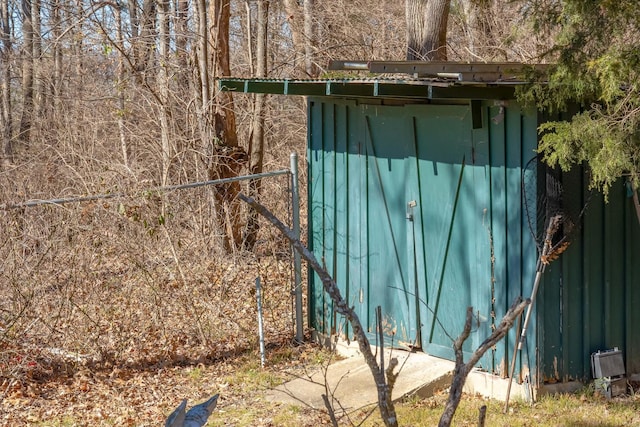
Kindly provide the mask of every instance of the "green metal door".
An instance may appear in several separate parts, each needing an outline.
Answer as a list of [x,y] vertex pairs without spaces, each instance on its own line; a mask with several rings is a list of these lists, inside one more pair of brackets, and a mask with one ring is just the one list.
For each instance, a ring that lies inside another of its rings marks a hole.
[[406,347],[419,346],[419,323],[417,306],[418,290],[416,285],[414,231],[411,211],[416,203],[418,196],[418,179],[415,160],[416,150],[411,117],[403,107],[368,106],[364,105],[366,168],[366,192],[368,201],[367,224],[367,252],[368,256],[367,271],[367,303],[361,307],[367,310],[370,332],[375,331],[375,319],[373,312],[377,306],[381,306],[383,315],[382,324],[387,346]]
[[[464,349],[469,349],[491,334],[491,255],[489,210],[488,145],[486,139],[473,137],[470,108],[466,105],[432,105],[390,106],[359,104],[347,101],[310,103],[309,200],[310,220],[310,242],[313,250],[336,280],[345,298],[355,307],[367,331],[373,335],[376,331],[375,308],[382,307],[385,345],[398,347],[419,346],[429,353],[451,359],[453,338],[462,331],[467,306],[473,306],[476,319],[474,333]],[[312,275],[310,310],[313,328],[326,335],[351,333],[342,318],[336,317],[319,281]]]
[[[472,306],[474,310],[473,334],[465,344],[465,351],[472,350],[491,333],[491,272],[490,199],[488,169],[488,140],[474,137],[469,106],[415,106],[413,127],[418,141],[417,160],[420,191],[414,222],[422,227],[416,242],[420,258],[416,265],[416,271],[423,288],[419,314],[422,321],[421,340],[423,349],[428,353],[448,358],[453,358],[452,342],[462,332],[467,307]],[[483,363],[490,367],[490,354]]]

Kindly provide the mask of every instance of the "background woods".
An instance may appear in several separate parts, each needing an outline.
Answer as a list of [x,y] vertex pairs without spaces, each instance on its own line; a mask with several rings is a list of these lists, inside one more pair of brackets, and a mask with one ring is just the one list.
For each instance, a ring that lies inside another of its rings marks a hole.
[[[289,185],[285,176],[187,191],[158,192],[157,187],[284,169],[289,166],[289,153],[297,150],[304,162],[306,129],[304,100],[296,97],[238,96],[217,90],[216,78],[223,76],[282,78],[345,77],[325,69],[330,60],[446,59],[450,61],[511,61],[536,62],[559,57],[549,49],[560,29],[531,20],[543,6],[553,15],[555,2],[483,0],[330,0],[0,0],[0,405],[13,399],[35,399],[45,392],[29,388],[32,382],[56,378],[63,373],[80,382],[102,369],[111,380],[130,381],[121,370],[156,371],[182,365],[218,362],[255,346],[253,280],[262,275],[268,342],[286,342],[291,336],[290,246],[270,227],[260,227],[262,219],[236,197],[241,190],[285,220],[290,214]],[[25,200],[44,200],[95,194],[127,194],[118,198],[75,204],[10,208]],[[175,403],[162,393],[162,400],[148,419],[158,422]],[[124,420],[139,415],[123,403]],[[41,413],[32,408],[17,415]],[[624,104],[635,112],[637,102]]]
[[[304,113],[300,99],[233,98],[233,94],[216,90],[215,78],[221,76],[318,77],[330,59],[389,59],[447,57],[451,60],[532,60],[544,44],[529,34],[523,4],[473,0],[438,1],[378,2],[369,0],[318,2],[309,1],[223,0],[153,0],[100,2],[56,0],[2,0],[0,7],[0,133],[2,140],[2,184],[6,191],[5,201],[34,197],[46,199],[66,194],[121,190],[142,182],[160,185],[258,172],[275,164],[285,164],[288,150],[304,151]],[[222,249],[229,252],[241,247],[254,248],[258,230],[256,217],[234,202],[239,183],[216,190],[216,232]],[[49,169],[48,173],[21,179],[22,172]],[[251,196],[261,193],[259,182],[250,182]]]
[[[429,57],[430,50],[444,56],[445,48],[432,47],[443,44],[448,21],[448,56],[450,60],[525,60],[535,58],[538,52],[535,39],[527,36],[519,6],[487,1],[462,0],[450,2],[408,1],[406,8],[399,2],[375,2],[366,0],[321,2],[285,0],[281,1],[163,1],[157,0],[98,2],[56,0],[3,0],[0,9],[0,68],[2,72],[1,130],[5,173],[15,177],[12,165],[31,164],[55,146],[56,156],[64,157],[75,151],[88,153],[84,167],[93,168],[101,160],[117,170],[118,180],[148,180],[161,184],[262,170],[266,154],[268,163],[273,161],[272,141],[301,142],[302,111],[298,100],[234,99],[231,93],[218,93],[214,80],[218,76],[313,77],[321,75],[329,59],[403,59],[406,55],[405,27],[412,44],[409,57]],[[95,173],[76,168],[76,176],[84,178],[85,191],[96,190]],[[37,189],[57,196],[63,188],[80,188],[54,184]],[[240,237],[235,223],[228,238],[237,247]],[[437,35],[435,42],[418,31],[420,26]],[[230,205],[227,213],[235,220],[238,208]],[[100,183],[108,188],[116,182]],[[419,48],[416,43],[432,43]],[[267,153],[261,148],[266,140]]]

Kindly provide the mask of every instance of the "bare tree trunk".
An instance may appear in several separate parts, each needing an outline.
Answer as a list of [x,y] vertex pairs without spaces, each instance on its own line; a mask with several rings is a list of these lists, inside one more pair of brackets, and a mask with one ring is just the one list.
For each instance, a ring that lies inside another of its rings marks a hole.
[[314,0],[305,0],[303,4],[304,24],[304,38],[305,42],[304,46],[305,56],[305,71],[309,77],[317,77],[318,73],[318,68],[314,60],[315,37],[314,18],[313,12],[314,4]]
[[19,136],[20,140],[24,142],[28,142],[32,125],[33,105],[33,33],[32,10],[31,0],[21,0],[23,42],[22,51],[22,90],[23,94],[22,99],[22,114],[20,123]]
[[139,35],[138,39],[132,40],[132,44],[134,53],[135,68],[136,74],[136,81],[140,84],[149,85],[151,84],[149,71],[151,70],[155,47],[156,37],[156,25],[157,5],[156,0],[144,0],[141,20],[136,31]]
[[[263,169],[264,149],[264,111],[266,96],[265,94],[256,94],[254,100],[254,108],[250,139],[249,144],[249,170],[251,174],[257,174],[262,173]],[[258,0],[257,17],[256,48],[256,77],[267,77],[267,42],[268,16],[269,0]],[[247,222],[244,235],[244,248],[248,250],[253,250],[256,242],[259,229],[258,213],[254,209],[250,208],[248,214]],[[252,198],[258,201],[261,191],[261,180],[257,179],[251,179],[249,183],[248,195]]]
[[[213,25],[210,33],[213,37],[212,44],[214,50],[213,55],[213,66],[215,77],[227,76],[231,76],[230,61],[229,32],[230,14],[230,0],[212,0],[210,17],[213,21]],[[236,122],[232,92],[220,92],[216,94],[216,104],[215,119],[221,122],[215,125],[216,129],[220,129],[223,132],[218,136],[222,144],[232,147],[238,147],[238,141],[236,127]]]
[[[129,167],[129,148],[126,134],[125,119],[126,112],[125,105],[125,95],[126,73],[124,53],[123,51],[119,51],[118,56],[118,65],[116,87],[118,103],[117,119],[121,154],[122,152],[122,160],[125,167]],[[115,17],[116,19],[117,43],[124,47],[124,39],[122,17],[122,13],[120,8],[114,8]]]
[[10,164],[13,159],[12,126],[12,114],[11,91],[10,81],[11,79],[11,63],[10,59],[11,47],[11,39],[8,0],[0,0],[0,129],[2,144],[2,164]]
[[139,84],[141,80],[138,71],[138,66],[140,55],[140,35],[141,31],[140,26],[140,21],[138,5],[138,0],[129,0],[125,3],[127,4],[129,19],[129,31],[130,35],[129,40],[131,47],[132,79]]
[[[238,143],[233,97],[231,92],[218,92],[215,97],[214,129],[215,131],[212,162],[209,171],[210,180],[238,176],[247,159],[247,155]],[[215,187],[215,191],[217,202],[216,213],[219,226],[223,233],[223,243],[226,251],[233,251],[242,245],[242,227],[241,206],[237,196],[240,191],[240,182],[234,182]],[[210,4],[212,27],[210,33],[212,37],[213,52],[212,59],[215,76],[230,76],[229,32],[230,16],[230,0],[212,0]]]
[[33,52],[32,56],[33,60],[33,112],[32,123],[39,123],[43,113],[44,101],[45,95],[42,62],[41,11],[41,0],[31,0],[32,6],[33,43]]
[[[202,145],[206,152],[207,158],[211,160],[212,156],[211,150],[207,147],[212,143],[213,135],[211,131],[210,121],[213,116],[213,111],[211,101],[210,80],[208,62],[209,55],[208,22],[206,0],[196,0],[197,26],[197,47],[196,51],[199,81],[199,98],[200,104],[199,108],[198,121]],[[208,161],[207,168],[213,167]]]
[[169,99],[169,81],[168,70],[170,58],[169,57],[169,46],[170,42],[169,35],[169,5],[168,0],[158,0],[159,40],[159,55],[158,82],[161,101],[160,106],[161,150],[162,161],[161,168],[161,185],[164,186],[168,185],[171,154],[171,149],[169,135],[169,113],[168,109]]
[[177,81],[182,89],[187,89],[189,62],[189,27],[188,23],[189,17],[189,0],[177,0],[175,15],[175,37],[177,68],[180,75]]
[[467,50],[470,56],[470,60],[485,60],[485,56],[486,48],[492,39],[492,32],[491,17],[494,12],[494,7],[493,0],[464,0],[460,2],[460,8],[464,21],[464,31],[467,41]]
[[298,0],[284,0],[284,5],[287,16],[287,21],[290,28],[294,51],[293,56],[293,64],[296,69],[305,69],[305,65],[304,61],[305,55],[304,30],[304,16],[301,12],[299,7]]
[[61,13],[62,4],[61,0],[53,0],[52,7],[52,20],[53,26],[52,31],[54,39],[53,46],[53,74],[51,82],[51,93],[53,97],[53,115],[54,119],[60,113],[62,88],[63,63],[62,46],[61,38],[62,36],[62,20]]
[[407,49],[406,60],[447,60],[446,45],[446,35],[448,18],[450,7],[450,0],[405,0],[406,33]]
[[85,23],[85,12],[83,6],[83,0],[71,0],[71,2],[75,2],[75,4],[72,3],[68,6],[74,10],[74,15],[78,17],[77,25],[73,27],[71,34],[73,42],[73,55],[75,63],[76,80],[75,91],[74,95],[76,104],[78,104],[80,96],[84,88],[85,79],[84,62],[84,36],[83,38]]

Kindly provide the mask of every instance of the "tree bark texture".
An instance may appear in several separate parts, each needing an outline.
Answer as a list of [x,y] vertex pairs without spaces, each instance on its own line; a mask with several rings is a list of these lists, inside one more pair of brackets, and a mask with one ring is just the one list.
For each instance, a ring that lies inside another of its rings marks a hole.
[[159,40],[159,54],[158,81],[160,96],[160,110],[161,144],[161,156],[162,160],[161,167],[161,185],[164,186],[168,185],[169,179],[169,173],[171,158],[171,148],[169,130],[169,80],[168,69],[170,60],[169,53],[169,46],[170,42],[169,31],[169,0],[158,0]]
[[[230,0],[212,0],[210,4],[210,16],[212,26],[209,32],[212,37],[211,44],[213,47],[212,64],[213,62],[214,77],[231,76],[230,61],[229,32],[230,16]],[[216,106],[214,119],[218,122],[214,126],[217,130],[218,143],[233,147],[238,147],[238,139],[236,129],[236,122],[232,92],[216,92]]]
[[[199,90],[196,97],[199,101],[198,118],[198,124],[202,146],[205,152],[210,151],[209,146],[213,141],[212,121],[214,113],[211,101],[210,80],[210,76],[208,64],[209,54],[208,21],[206,0],[195,0],[196,14],[196,26],[197,38],[196,61],[198,70],[197,74],[199,78],[198,83]],[[211,164],[207,164],[207,168],[211,169]],[[205,153],[210,157],[210,153]]]
[[[246,152],[239,146],[236,128],[236,121],[232,93],[218,91],[215,95],[215,108],[213,128],[215,133],[212,150],[214,159],[209,169],[210,180],[238,176],[248,159]],[[240,202],[236,197],[240,190],[240,182],[227,183],[216,187],[215,192],[217,202],[216,215],[220,229],[223,231],[223,242],[225,250],[229,252],[241,247],[243,222]],[[211,0],[210,9],[211,28],[209,32],[212,37],[213,54],[211,60],[215,77],[230,76],[229,28],[230,22],[230,0]]]
[[[126,79],[125,56],[124,52],[120,51],[118,53],[118,64],[116,85],[117,89],[118,108],[117,115],[119,137],[123,163],[127,168],[129,165],[129,150],[125,122],[125,116],[126,112],[125,107],[125,91]],[[114,10],[116,21],[117,37],[119,42],[123,42],[123,31],[122,12],[120,8],[114,8]]]
[[296,68],[296,70],[305,71],[305,55],[304,32],[304,16],[298,3],[298,0],[284,0],[284,5],[287,16],[286,20],[290,28],[294,51],[293,64]]
[[189,53],[189,0],[177,0],[175,14],[175,40],[178,72],[182,78],[178,80],[180,84],[184,84],[188,81]]
[[305,0],[303,4],[304,24],[304,38],[305,42],[304,46],[305,58],[305,70],[308,77],[317,77],[318,73],[318,68],[314,60],[315,37],[314,14],[314,0]]
[[42,112],[45,101],[43,70],[42,51],[41,4],[41,0],[31,0],[32,10],[32,19],[33,41],[32,45],[33,79],[33,111],[32,124],[40,122],[39,118],[42,117]]
[[447,25],[450,7],[450,0],[405,0],[406,34],[407,53],[406,60],[439,60],[443,61],[447,59],[446,44]]
[[[51,89],[53,112],[54,117],[58,114],[61,108],[61,100],[63,80],[63,46],[61,42],[62,34],[62,0],[53,0],[51,13],[53,26],[52,31],[54,39],[53,52],[53,57],[54,65],[53,76],[51,80]],[[122,25],[120,15],[120,10],[118,10],[117,25],[118,36],[119,40],[123,40],[122,33]]]
[[2,163],[7,164],[12,162],[13,154],[12,131],[11,133],[12,119],[11,86],[10,87],[11,69],[10,53],[12,48],[10,31],[9,8],[8,0],[0,0],[0,138],[2,141]]
[[32,124],[33,106],[33,40],[34,36],[33,32],[32,9],[31,0],[22,0],[21,7],[23,39],[22,56],[22,88],[23,92],[22,107],[22,114],[20,123],[19,136],[20,140],[24,142],[28,142],[30,137],[30,132]]
[[156,27],[157,5],[156,0],[144,0],[141,19],[135,32],[139,34],[139,37],[133,41],[133,46],[136,76],[136,80],[139,84],[148,85],[152,85],[151,76],[152,67],[156,38]]
[[[264,148],[264,127],[265,119],[264,114],[266,94],[255,94],[254,101],[253,116],[249,144],[249,170],[251,174],[258,174],[263,172]],[[267,77],[267,54],[268,16],[269,0],[258,0],[257,4],[256,53],[256,77]],[[248,214],[243,241],[244,249],[253,250],[256,242],[259,229],[258,213],[250,207]],[[258,200],[261,192],[261,179],[253,179],[249,181],[248,193],[251,198]]]
[[319,68],[316,63],[315,54],[317,45],[316,11],[314,0],[306,0],[302,3],[297,0],[284,0],[284,5],[291,34],[295,54],[293,60],[295,66],[303,73],[305,77],[317,77],[319,73]]

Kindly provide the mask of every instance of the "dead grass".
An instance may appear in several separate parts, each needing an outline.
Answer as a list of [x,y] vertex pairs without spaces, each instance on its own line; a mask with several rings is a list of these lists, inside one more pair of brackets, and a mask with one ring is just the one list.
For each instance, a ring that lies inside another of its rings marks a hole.
[[[246,407],[244,384],[255,382],[254,388],[263,388],[279,380],[258,369],[254,379],[246,375],[258,349],[255,278],[262,278],[265,337],[269,348],[288,349],[293,329],[291,285],[293,276],[289,248],[266,226],[261,230],[256,253],[222,254],[207,188],[185,194],[150,194],[114,201],[0,211],[0,425],[160,425],[167,414],[185,397],[194,402],[220,391],[227,405]],[[286,217],[286,185],[276,188],[271,207]],[[7,181],[0,181],[0,191],[9,187]]]
[[281,383],[285,377],[282,372],[294,359],[296,364],[306,364],[314,350],[304,347],[295,347],[281,343],[279,347],[271,350],[270,356],[277,358],[279,353],[284,352],[290,360],[261,369],[258,355],[251,351],[197,364],[177,365],[164,367],[156,365],[103,369],[79,368],[72,373],[41,379],[31,377],[4,390],[6,395],[1,404],[0,424],[10,426],[25,425],[58,426],[96,425],[141,426],[161,425],[166,417],[183,398],[189,398],[190,405],[204,400],[214,393],[221,393],[216,414],[208,425],[233,425],[240,426],[263,425],[282,425],[279,421],[274,424],[268,420],[295,420],[298,415],[307,421],[322,418],[322,414],[294,408],[280,408],[263,400],[261,394],[265,389]]
[[[587,389],[580,393],[569,395],[544,396],[532,406],[525,402],[511,402],[509,414],[503,414],[504,403],[493,400],[487,400],[479,397],[467,396],[463,399],[454,419],[453,426],[478,426],[478,412],[481,406],[487,405],[486,426],[518,427],[533,426],[555,427],[564,426],[584,427],[597,426],[611,427],[616,426],[640,426],[640,398],[636,396],[619,397],[608,401],[599,396],[595,396]],[[412,402],[407,402],[399,406],[398,415],[402,426],[424,426],[437,425],[447,395],[442,393],[431,398]],[[380,425],[373,422],[364,424],[367,426]]]

